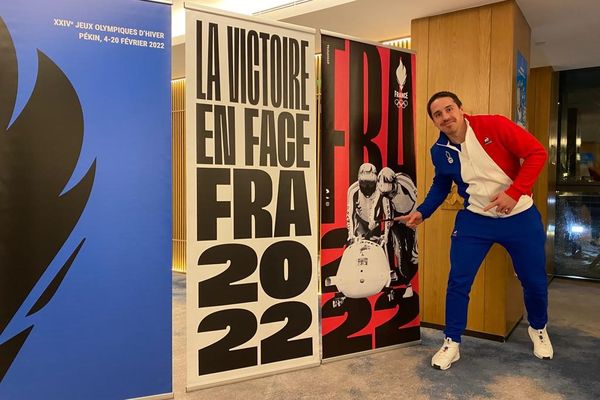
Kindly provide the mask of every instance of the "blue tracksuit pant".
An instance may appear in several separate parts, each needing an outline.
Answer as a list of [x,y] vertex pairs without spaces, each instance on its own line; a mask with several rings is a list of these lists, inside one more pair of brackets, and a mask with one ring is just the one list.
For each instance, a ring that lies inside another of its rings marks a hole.
[[541,329],[547,324],[547,280],[545,268],[545,232],[538,210],[533,206],[527,210],[507,218],[495,218],[483,216],[466,210],[458,211],[451,239],[451,252],[450,256],[451,266],[446,297],[446,325],[444,334],[456,342],[461,342],[461,336],[466,326],[469,295],[473,281],[481,264],[493,243],[497,243],[505,247],[512,259],[513,265],[524,291],[524,300],[530,325],[535,329]]

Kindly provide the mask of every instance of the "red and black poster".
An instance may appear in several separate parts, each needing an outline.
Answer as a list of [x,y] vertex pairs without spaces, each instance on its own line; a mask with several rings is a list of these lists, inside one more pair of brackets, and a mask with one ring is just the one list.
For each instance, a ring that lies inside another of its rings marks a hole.
[[418,284],[418,250],[415,231],[398,222],[393,222],[394,217],[410,213],[417,206],[414,114],[415,92],[415,56],[412,52],[321,33],[322,40],[321,221],[322,346],[324,359],[409,343],[420,340]]

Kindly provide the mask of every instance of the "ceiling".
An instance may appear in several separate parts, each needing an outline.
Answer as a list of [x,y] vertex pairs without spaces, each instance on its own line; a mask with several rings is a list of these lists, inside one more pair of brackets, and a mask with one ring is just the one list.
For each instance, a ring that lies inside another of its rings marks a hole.
[[[376,0],[312,0],[294,2],[301,4],[262,14],[262,18],[274,19],[314,28],[327,30],[374,41],[380,41],[410,36],[411,20],[497,2],[493,0]],[[551,66],[556,70],[564,70],[600,66],[600,0],[516,0],[532,30],[531,67]],[[242,12],[244,5],[271,5],[269,1],[195,0],[191,3]],[[183,0],[174,0],[174,16],[177,14]],[[174,44],[181,43],[182,39],[174,38]]]

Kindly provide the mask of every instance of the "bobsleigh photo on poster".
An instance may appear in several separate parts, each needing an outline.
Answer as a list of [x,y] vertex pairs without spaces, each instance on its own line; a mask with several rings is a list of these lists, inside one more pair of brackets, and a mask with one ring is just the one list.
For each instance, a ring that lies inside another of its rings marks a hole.
[[359,169],[357,179],[348,189],[346,218],[348,237],[338,269],[337,275],[326,278],[325,286],[337,286],[338,291],[335,296],[334,306],[340,306],[346,298],[365,298],[383,291],[391,301],[397,296],[408,298],[413,296],[411,281],[418,269],[418,252],[415,231],[402,223],[394,220],[395,217],[407,215],[415,209],[417,193],[415,184],[408,174],[394,172],[390,167],[383,167],[379,173],[372,163],[363,163]]

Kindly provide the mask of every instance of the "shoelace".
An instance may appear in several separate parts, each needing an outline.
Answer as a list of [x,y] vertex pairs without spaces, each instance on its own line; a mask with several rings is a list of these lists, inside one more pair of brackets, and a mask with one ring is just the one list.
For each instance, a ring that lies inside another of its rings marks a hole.
[[541,344],[545,346],[546,344],[545,339],[543,333],[543,332],[544,331],[540,330],[538,332],[538,337],[540,341],[540,345]]
[[449,347],[448,342],[449,344],[449,340],[447,339],[445,340],[446,344],[444,346],[443,344],[442,351],[444,352],[448,351]]

